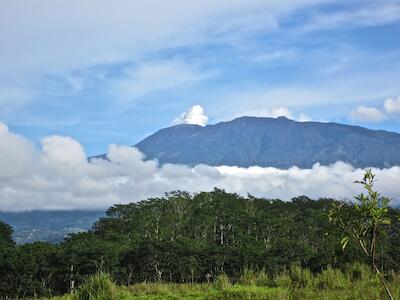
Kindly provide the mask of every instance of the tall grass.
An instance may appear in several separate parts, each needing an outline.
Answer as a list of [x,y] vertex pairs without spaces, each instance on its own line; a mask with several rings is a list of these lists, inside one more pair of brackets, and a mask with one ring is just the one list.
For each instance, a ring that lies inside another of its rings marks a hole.
[[118,299],[119,294],[119,290],[113,282],[109,274],[105,273],[98,273],[98,274],[88,277],[86,281],[80,286],[76,292],[72,297],[72,300],[111,300]]
[[[99,300],[178,299],[189,299],[193,300],[208,299],[271,299],[275,300],[304,299],[356,299],[375,300],[388,298],[376,275],[366,266],[361,264],[350,265],[345,271],[328,267],[320,273],[314,274],[308,269],[302,268],[298,265],[294,265],[286,271],[270,276],[264,270],[256,271],[249,269],[245,269],[238,282],[234,284],[226,274],[219,275],[212,283],[183,284],[169,283],[143,283],[126,286],[118,286],[113,283],[112,279],[108,274],[100,273],[89,277],[78,289],[74,294],[52,299],[53,300]],[[400,275],[393,273],[386,277],[396,299],[400,299]]]

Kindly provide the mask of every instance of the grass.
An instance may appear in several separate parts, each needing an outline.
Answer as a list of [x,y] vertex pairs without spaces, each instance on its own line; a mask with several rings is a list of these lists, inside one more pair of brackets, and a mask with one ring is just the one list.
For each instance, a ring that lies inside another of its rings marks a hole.
[[[118,286],[114,284],[109,275],[102,273],[91,276],[86,281],[74,294],[51,298],[51,300],[132,300],[179,299],[195,300],[218,299],[271,299],[275,300],[318,299],[324,300],[333,299],[363,299],[368,300],[387,299],[385,292],[376,276],[366,266],[356,264],[352,266],[345,272],[335,269],[329,268],[318,274],[312,274],[309,270],[294,266],[289,270],[271,278],[263,271],[255,272],[251,270],[245,270],[239,281],[233,285],[226,275],[220,275],[213,283],[205,284],[144,283],[127,286]],[[400,276],[392,273],[387,280],[396,299],[400,299]]]

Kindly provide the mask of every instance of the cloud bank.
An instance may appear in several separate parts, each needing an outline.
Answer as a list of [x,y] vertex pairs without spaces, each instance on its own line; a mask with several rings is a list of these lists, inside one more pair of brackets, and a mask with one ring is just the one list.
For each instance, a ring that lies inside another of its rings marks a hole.
[[[0,123],[0,210],[69,209],[80,208],[84,209],[105,208],[117,203],[126,203],[164,194],[166,192],[178,189],[193,192],[210,190],[217,187],[245,195],[249,193],[258,196],[288,200],[294,196],[305,195],[314,198],[322,197],[351,198],[360,191],[360,187],[352,182],[361,177],[363,170],[340,162],[330,166],[315,165],[310,169],[301,169],[294,167],[286,170],[256,167],[244,168],[223,166],[215,167],[200,165],[193,167],[168,164],[161,166],[154,160],[145,160],[144,155],[135,148],[114,145],[110,145],[108,151],[109,160],[95,159],[88,162],[84,149],[79,142],[68,137],[58,136],[51,136],[44,138],[40,149],[27,139],[9,131],[6,125]],[[378,179],[377,188],[386,195],[395,198],[394,203],[400,204],[400,167],[393,167],[389,169],[374,169]]]

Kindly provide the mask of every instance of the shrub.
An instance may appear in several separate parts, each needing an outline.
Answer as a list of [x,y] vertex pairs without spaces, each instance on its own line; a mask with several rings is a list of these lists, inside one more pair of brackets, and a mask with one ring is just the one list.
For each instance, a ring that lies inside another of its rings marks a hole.
[[259,286],[265,286],[272,287],[274,284],[268,275],[265,271],[266,270],[262,270],[258,272],[256,278],[256,285]]
[[277,288],[278,287],[284,288],[286,289],[290,288],[292,284],[292,280],[290,276],[286,273],[282,273],[277,275],[274,277],[274,282]]
[[292,282],[293,286],[298,288],[301,287],[312,287],[313,285],[313,276],[310,270],[301,268],[299,265],[295,264],[296,265],[292,265],[290,271],[290,275]]
[[371,279],[371,277],[376,277],[372,273],[370,269],[367,265],[356,262],[352,264],[347,266],[346,270],[346,274],[349,280],[351,281],[355,281],[360,280],[362,281]]
[[111,278],[109,274],[103,273],[98,273],[87,278],[85,282],[78,288],[77,292],[73,295],[73,300],[111,300],[120,299],[117,295],[117,289]]
[[266,272],[263,270],[256,272],[251,269],[247,268],[246,268],[240,278],[239,282],[244,285],[266,286],[272,286],[274,285]]
[[232,285],[231,284],[229,277],[225,274],[221,274],[215,279],[214,283],[214,287],[218,289],[223,289],[227,288]]
[[332,267],[328,266],[327,269],[323,270],[320,274],[317,275],[315,279],[316,283],[316,286],[321,289],[335,289],[344,288],[348,282],[347,278],[345,276],[340,270],[331,268]]
[[256,283],[256,274],[252,269],[246,268],[245,269],[239,280],[240,283],[246,285],[255,285]]

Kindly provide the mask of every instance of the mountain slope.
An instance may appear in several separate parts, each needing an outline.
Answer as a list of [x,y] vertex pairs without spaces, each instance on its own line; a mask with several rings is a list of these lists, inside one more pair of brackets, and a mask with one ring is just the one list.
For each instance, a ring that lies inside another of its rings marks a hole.
[[242,117],[231,121],[203,127],[196,125],[180,125],[162,129],[135,145],[145,154],[147,159],[158,159],[161,164],[169,163],[193,165],[199,164],[216,165],[225,165],[247,167],[256,165],[261,166],[270,166],[280,168],[288,168],[294,165],[303,168],[308,168],[318,162],[324,165],[328,165],[340,161],[349,163],[356,167],[388,167],[400,164],[400,134],[383,131],[371,130],[356,126],[343,125],[334,123],[298,122],[282,117],[276,119],[270,118]]
[[105,216],[105,211],[99,211],[95,210],[91,211],[82,210],[60,211],[54,211],[37,210],[33,211],[13,212],[0,211],[0,221],[11,225],[14,231],[13,238],[19,244],[30,243],[38,241],[44,241],[54,243],[60,242],[69,234],[88,230],[98,219]]

